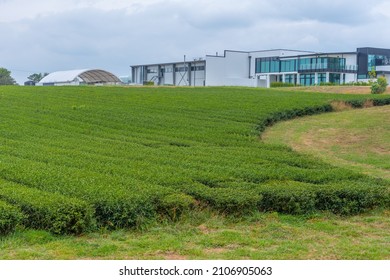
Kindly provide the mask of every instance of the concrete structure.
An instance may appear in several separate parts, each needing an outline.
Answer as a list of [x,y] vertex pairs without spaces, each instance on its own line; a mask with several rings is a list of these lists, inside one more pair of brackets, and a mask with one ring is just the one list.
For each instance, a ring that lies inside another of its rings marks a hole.
[[152,82],[157,85],[164,85],[187,86],[205,86],[205,60],[200,59],[189,62],[177,62],[157,64],[132,66],[132,79],[133,83],[139,84],[143,84],[148,82]]
[[270,87],[272,82],[280,82],[304,85],[314,85],[324,83],[339,84],[369,80],[368,72],[374,68],[379,75],[385,75],[390,81],[390,49],[370,48],[359,48],[354,52],[343,52],[321,53],[316,52],[282,49],[250,52],[226,50],[223,56],[213,55],[207,55],[205,59],[168,63],[131,66],[132,82],[136,84],[153,83],[157,85],[194,86],[238,86],[261,87]]
[[92,85],[115,84],[120,84],[121,80],[113,74],[104,70],[94,69],[84,69],[80,70],[74,70],[53,72],[46,76],[38,83],[35,85],[46,86],[77,85],[85,84]]

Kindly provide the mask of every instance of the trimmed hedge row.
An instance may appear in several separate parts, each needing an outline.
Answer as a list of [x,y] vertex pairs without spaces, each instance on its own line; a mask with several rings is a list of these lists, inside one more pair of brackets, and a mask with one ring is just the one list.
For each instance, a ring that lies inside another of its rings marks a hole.
[[134,227],[138,227],[146,221],[156,217],[156,208],[157,206],[154,199],[149,197],[147,193],[145,193],[140,190],[133,190],[129,189],[128,191],[121,189],[112,190],[108,189],[100,192],[95,191],[90,193],[91,197],[88,199],[95,209],[95,215],[99,225],[111,229]]
[[[266,127],[271,126],[277,122],[292,119],[298,117],[313,115],[327,112],[331,112],[334,110],[330,104],[324,104],[326,105],[312,107],[308,107],[282,111],[274,113],[265,118],[259,125],[258,123],[257,130],[262,133]],[[378,99],[374,99],[364,100],[365,99],[357,100],[347,100],[343,102],[350,104],[354,108],[363,108],[365,103],[368,101],[372,101],[374,106],[379,106],[390,105],[390,98],[382,98]]]
[[[97,173],[91,173],[95,180],[101,179],[99,185],[87,184],[75,188],[79,182],[77,177],[81,178],[85,178],[84,174],[75,169],[66,172],[60,172],[56,167],[51,167],[44,164],[28,161],[30,160],[16,158],[13,162],[0,168],[2,173],[2,177],[8,180],[13,180],[20,184],[27,186],[31,189],[35,189],[48,193],[55,193],[59,196],[71,197],[88,203],[94,210],[94,215],[97,225],[111,229],[137,227],[155,218],[164,212],[169,211],[167,205],[161,205],[163,199],[167,196],[178,192],[170,188],[147,184],[137,181],[132,181],[128,180],[128,186],[117,176],[118,182],[111,182],[112,186],[107,181],[103,184],[105,177],[101,176]],[[28,173],[22,172],[32,164],[36,165]],[[173,209],[179,207],[172,204]],[[41,171],[45,169],[46,175]]]
[[257,131],[258,129],[260,133],[264,131],[266,127],[271,126],[276,123],[280,121],[291,119],[298,117],[306,116],[311,115],[323,113],[327,112],[331,112],[333,110],[331,105],[329,104],[324,104],[326,105],[312,107],[308,107],[283,111],[274,113],[265,118],[257,127]]
[[15,227],[23,221],[24,216],[23,214],[18,207],[9,204],[5,202],[0,200],[0,235],[4,235],[14,231]]
[[76,199],[53,193],[44,192],[36,189],[30,188],[15,184],[0,184],[0,198],[11,204],[17,205],[23,211],[26,216],[24,223],[28,227],[47,230],[56,234],[79,234],[91,228],[93,224],[93,211],[89,204],[83,201]]
[[249,189],[226,188],[214,187],[216,188],[211,188],[195,181],[192,185],[182,186],[182,190],[186,193],[203,202],[224,213],[231,214],[241,214],[252,211],[257,208],[257,204],[262,198],[261,194],[255,190]]
[[373,185],[369,183],[352,181],[350,182],[334,183],[331,185],[317,185],[305,184],[297,182],[289,182],[260,186],[256,188],[263,198],[258,205],[260,210],[267,211],[274,211],[291,214],[304,214],[313,212],[318,210],[329,211],[336,214],[347,215],[357,214],[374,208],[380,206],[389,207],[390,195],[390,190],[389,186]]
[[373,105],[375,106],[379,106],[390,105],[390,98],[384,98],[382,99],[373,99]]
[[243,183],[238,184],[234,183],[229,187],[227,183],[224,188],[219,186],[210,188],[197,182],[193,183],[193,185],[184,187],[183,191],[192,195],[196,198],[216,209],[225,213],[241,214],[258,210],[268,212],[277,212],[289,214],[308,214],[317,211],[329,211],[336,214],[345,215],[357,214],[381,206],[390,207],[390,187],[387,183],[374,185],[369,182],[362,182],[354,181],[321,185],[291,181],[280,182],[276,181],[265,184]]

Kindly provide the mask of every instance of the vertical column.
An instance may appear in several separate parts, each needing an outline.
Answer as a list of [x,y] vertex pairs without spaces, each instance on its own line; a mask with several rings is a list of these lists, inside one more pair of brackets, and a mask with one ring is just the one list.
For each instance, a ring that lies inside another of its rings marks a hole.
[[173,68],[172,73],[173,77],[172,75],[172,81],[174,82],[172,82],[175,87],[176,85],[176,64],[173,64],[172,66]]
[[330,81],[329,76],[330,76],[328,71],[327,73],[326,71],[326,83],[329,83],[329,79]]
[[271,84],[270,80],[270,76],[268,73],[266,76],[266,87],[269,88],[270,88],[270,84]]
[[320,84],[318,82],[318,74],[319,73],[315,72],[315,77],[314,81],[315,85],[316,85]]
[[157,85],[161,85],[162,76],[161,73],[161,65],[158,65],[158,69],[157,72],[158,78]]
[[300,75],[298,72],[296,75],[296,85],[300,85]]
[[145,66],[144,65],[143,70],[142,85],[146,80],[147,82],[147,66]]
[[187,75],[188,81],[188,85],[190,86],[192,85],[191,76],[192,78],[191,72],[191,68],[192,64],[190,63],[188,63],[188,72],[187,70],[188,76]]
[[282,77],[282,82],[285,83],[286,82],[285,75],[283,72]]

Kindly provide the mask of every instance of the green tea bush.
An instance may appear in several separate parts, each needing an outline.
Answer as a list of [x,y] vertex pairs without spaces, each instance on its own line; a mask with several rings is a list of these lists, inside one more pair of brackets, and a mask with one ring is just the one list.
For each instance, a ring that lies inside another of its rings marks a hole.
[[20,186],[12,183],[12,185],[0,185],[0,198],[11,204],[17,205],[25,213],[26,217],[24,221],[25,225],[34,228],[47,230],[56,234],[79,234],[91,228],[93,221],[93,210],[88,204],[80,200],[52,193],[43,192],[38,190]]
[[[139,88],[101,87],[25,88],[1,87],[0,155],[0,173],[3,180],[17,183],[12,195],[11,188],[1,187],[2,199],[20,208],[29,216],[27,226],[65,233],[87,231],[91,212],[98,226],[112,229],[137,227],[166,215],[174,220],[193,206],[193,198],[200,207],[205,204],[222,212],[235,215],[260,209],[293,213],[313,212],[313,192],[315,196],[314,208],[335,209],[340,212],[337,199],[331,194],[317,201],[316,188],[326,184],[342,190],[342,182],[362,182],[369,187],[381,186],[376,181],[362,174],[350,172],[296,152],[286,146],[266,144],[259,140],[259,134],[268,126],[280,121],[298,117],[332,111],[331,101],[350,102],[356,107],[364,106],[366,96],[303,93],[277,90],[226,87],[184,88],[167,88],[151,87]],[[374,105],[390,104],[390,100],[380,96],[372,96]],[[347,201],[362,198],[353,195]],[[262,186],[273,185],[274,189]],[[76,104],[82,104],[74,110]]]
[[11,205],[5,202],[0,200],[0,235],[4,235],[14,231],[14,230],[18,224],[22,223],[24,216],[20,209],[16,206]]
[[152,81],[144,81],[143,84],[145,86],[153,86],[156,84]]
[[313,107],[309,107],[301,108],[286,110],[279,112],[273,113],[271,114],[262,121],[257,127],[257,128],[261,133],[266,127],[271,126],[275,123],[281,121],[291,119],[298,117],[311,115],[323,113],[332,111],[332,106],[329,104],[325,104],[325,105]]
[[353,182],[345,182],[331,185],[317,186],[315,187],[316,199],[316,209],[330,211],[337,214],[347,215],[356,214],[372,209],[378,206],[385,206],[389,200],[389,186],[373,186],[367,183],[361,183],[351,181]]
[[343,84],[341,85],[346,86],[369,86],[373,83],[369,81],[368,82],[362,81],[358,81],[356,82],[351,82]]
[[217,187],[215,188],[211,188],[200,183],[194,182],[193,184],[183,187],[183,191],[197,199],[211,206],[219,211],[223,213],[234,214],[241,214],[251,212],[257,210],[257,205],[262,198],[262,196],[255,190],[247,189],[221,188]]
[[278,82],[271,82],[270,86],[271,88],[286,87],[295,87],[296,85],[292,83]]
[[390,98],[382,98],[380,99],[373,99],[373,105],[376,106],[381,106],[390,105]]
[[160,202],[159,203],[159,213],[161,213],[167,216],[173,220],[177,220],[184,212],[191,210],[195,206],[196,202],[194,198],[190,196],[183,193],[173,193],[162,198]]
[[376,82],[374,82],[371,86],[371,93],[374,94],[380,94],[385,92],[388,85],[387,80],[386,78],[382,76],[383,77],[379,77]]
[[260,210],[273,212],[274,211],[282,213],[295,214],[305,214],[313,212],[316,210],[316,197],[315,192],[311,189],[309,185],[296,182],[279,182],[271,184],[263,185],[256,188],[262,196],[262,200],[259,202],[258,206]]
[[118,191],[113,191],[110,193],[101,192],[101,197],[98,193],[94,193],[94,197],[90,199],[95,209],[95,216],[99,225],[110,229],[114,229],[135,227],[139,227],[156,217],[158,205],[153,197],[142,193],[127,193],[122,190]]

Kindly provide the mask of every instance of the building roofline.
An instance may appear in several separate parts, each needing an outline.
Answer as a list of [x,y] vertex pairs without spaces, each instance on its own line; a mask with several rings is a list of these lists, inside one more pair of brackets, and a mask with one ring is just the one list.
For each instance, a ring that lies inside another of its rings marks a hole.
[[205,60],[203,59],[201,60],[186,60],[185,63],[183,59],[183,61],[175,62],[158,63],[147,64],[131,65],[129,66],[132,67],[149,66],[157,66],[161,65],[162,66],[166,65],[179,64],[188,63],[201,62],[205,62]]
[[318,53],[306,54],[299,55],[287,56],[282,57],[285,58],[302,57],[318,56],[335,55],[342,55],[353,54],[357,54],[357,52],[326,52],[328,53],[316,52]]
[[306,53],[316,53],[312,51],[297,50],[287,49],[280,48],[278,49],[270,49],[266,50],[252,51],[246,51],[228,50],[224,50],[224,55],[206,55],[206,57],[226,57],[226,53],[228,52],[243,53],[247,53],[247,54],[259,52],[263,52],[278,51],[290,51]]

